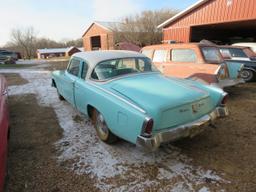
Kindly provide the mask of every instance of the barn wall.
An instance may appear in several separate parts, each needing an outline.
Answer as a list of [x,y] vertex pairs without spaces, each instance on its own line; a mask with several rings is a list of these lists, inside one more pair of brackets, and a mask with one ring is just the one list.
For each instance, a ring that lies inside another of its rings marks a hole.
[[185,42],[189,42],[190,36],[190,30],[186,29],[192,26],[219,23],[231,22],[236,21],[251,20],[256,18],[256,0],[211,0],[196,9],[190,12],[168,26],[165,27],[163,31],[163,40],[175,40]]

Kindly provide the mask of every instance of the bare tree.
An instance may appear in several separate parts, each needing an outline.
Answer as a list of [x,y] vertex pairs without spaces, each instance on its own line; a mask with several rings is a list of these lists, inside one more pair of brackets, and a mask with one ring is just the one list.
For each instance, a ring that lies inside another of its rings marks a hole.
[[168,9],[161,9],[163,10],[151,11],[144,11],[141,13],[133,16],[125,17],[123,20],[122,24],[115,28],[114,30],[115,42],[125,41],[133,43],[142,46],[154,44],[161,43],[162,37],[162,33],[161,29],[158,29],[157,26],[177,13],[177,11]]
[[37,40],[36,33],[33,27],[27,27],[29,28],[21,29],[13,29],[11,33],[11,41],[10,45],[17,48],[22,54],[23,52],[24,57],[30,59],[35,55],[36,49],[36,44]]

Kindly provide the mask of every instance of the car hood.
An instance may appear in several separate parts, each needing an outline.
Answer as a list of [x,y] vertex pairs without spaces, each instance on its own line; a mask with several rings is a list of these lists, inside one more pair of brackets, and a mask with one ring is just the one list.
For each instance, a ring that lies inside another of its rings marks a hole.
[[110,90],[128,99],[134,103],[148,112],[149,111],[158,109],[159,110],[165,110],[171,108],[177,107],[185,104],[190,103],[209,97],[209,93],[206,91],[190,84],[175,78],[168,78],[158,73],[153,74],[146,74],[136,75],[124,78],[119,79],[111,82],[109,86]]

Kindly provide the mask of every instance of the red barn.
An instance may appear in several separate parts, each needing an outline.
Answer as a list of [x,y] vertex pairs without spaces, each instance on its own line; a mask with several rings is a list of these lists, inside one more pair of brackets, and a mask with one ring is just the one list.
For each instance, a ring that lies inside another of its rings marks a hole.
[[238,41],[256,41],[256,0],[201,0],[179,13],[158,26],[158,28],[163,28],[163,41],[166,42],[172,41],[181,42],[197,42],[203,39],[213,40],[211,41],[226,43],[230,43]]

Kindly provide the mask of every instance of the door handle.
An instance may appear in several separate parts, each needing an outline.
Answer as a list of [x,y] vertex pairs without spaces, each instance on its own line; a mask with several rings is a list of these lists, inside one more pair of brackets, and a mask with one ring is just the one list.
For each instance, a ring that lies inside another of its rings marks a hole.
[[6,89],[2,92],[2,96],[9,94],[8,93],[7,89]]

